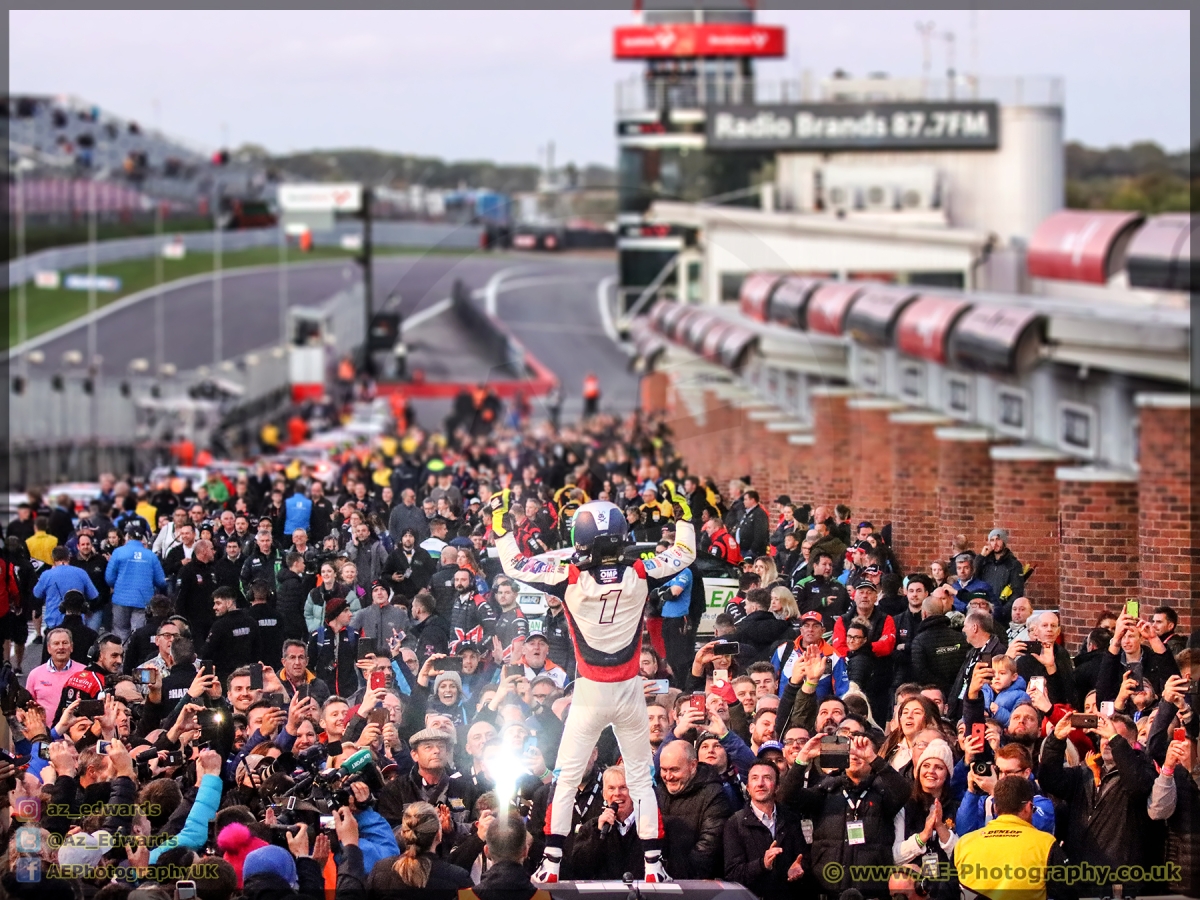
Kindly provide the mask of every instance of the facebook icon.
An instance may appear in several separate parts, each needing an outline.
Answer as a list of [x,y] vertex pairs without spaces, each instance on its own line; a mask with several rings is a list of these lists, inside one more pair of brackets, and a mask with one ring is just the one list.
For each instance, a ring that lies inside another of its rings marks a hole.
[[17,864],[16,879],[18,883],[36,883],[40,882],[42,873],[41,868],[41,861],[40,857],[18,857]]

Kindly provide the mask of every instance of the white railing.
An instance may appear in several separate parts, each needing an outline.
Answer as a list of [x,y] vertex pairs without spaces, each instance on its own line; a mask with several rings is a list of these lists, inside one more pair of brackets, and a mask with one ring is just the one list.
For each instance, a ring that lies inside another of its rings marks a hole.
[[1064,79],[1054,76],[977,76],[960,74],[952,79],[945,76],[870,79],[842,78],[815,79],[807,75],[798,79],[769,80],[734,78],[726,79],[709,76],[683,77],[673,80],[635,76],[616,84],[616,106],[618,114],[675,109],[701,109],[710,105],[754,105],[819,102],[984,100],[1019,106],[1062,106],[1065,100]]

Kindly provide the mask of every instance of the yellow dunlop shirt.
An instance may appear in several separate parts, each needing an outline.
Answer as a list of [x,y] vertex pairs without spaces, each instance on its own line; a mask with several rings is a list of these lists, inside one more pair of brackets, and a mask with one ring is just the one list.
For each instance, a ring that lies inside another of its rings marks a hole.
[[1046,872],[1055,838],[1015,815],[1001,815],[983,828],[969,833],[960,838],[954,850],[954,863],[965,898],[975,894],[991,900],[1043,900],[1047,897]]

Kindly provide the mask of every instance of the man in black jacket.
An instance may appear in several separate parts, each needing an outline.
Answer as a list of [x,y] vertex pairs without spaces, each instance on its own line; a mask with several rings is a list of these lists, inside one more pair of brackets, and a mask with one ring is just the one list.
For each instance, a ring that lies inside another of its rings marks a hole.
[[444,858],[452,848],[454,835],[462,825],[461,833],[466,833],[465,821],[471,784],[469,779],[450,776],[452,765],[454,736],[450,733],[427,728],[412,735],[409,741],[414,767],[405,775],[398,776],[386,784],[377,799],[377,811],[395,828],[402,820],[405,807],[414,802],[426,801],[434,805],[445,804],[451,808],[455,831],[445,835],[437,853]]
[[413,529],[418,543],[429,536],[429,525],[422,509],[416,502],[415,492],[410,488],[405,488],[400,491],[400,503],[393,507],[388,518],[388,530],[393,537],[401,535],[407,529]]
[[656,792],[666,834],[664,858],[668,874],[675,880],[713,878],[723,871],[722,855],[724,826],[731,813],[719,775],[712,767],[698,762],[695,749],[689,741],[677,740],[669,743],[661,751],[658,773],[663,787]]
[[974,567],[975,577],[988,583],[991,587],[997,600],[996,619],[1005,625],[1008,620],[1008,610],[1014,598],[1024,595],[1025,581],[1023,575],[1024,567],[1007,546],[1008,532],[1002,528],[995,528],[989,533],[987,543],[980,554],[976,557]]
[[882,871],[893,865],[894,821],[913,791],[910,782],[877,755],[875,741],[865,734],[850,738],[848,766],[843,774],[833,774],[812,787],[804,786],[808,766],[794,764],[784,777],[778,801],[799,815],[814,821],[813,839],[807,869],[815,874],[823,893],[835,896],[851,886],[857,887],[866,897],[884,898],[888,896],[886,878],[870,882],[856,881],[851,874],[851,866],[877,866]]
[[851,606],[851,601],[846,587],[832,578],[835,566],[834,558],[829,551],[813,551],[809,558],[809,568],[812,573],[794,584],[793,589],[800,612],[816,611],[822,614],[826,631],[833,630],[835,620],[846,612]]
[[742,496],[744,511],[734,531],[735,535],[744,558],[750,559],[766,554],[770,535],[770,523],[765,510],[760,506],[758,493],[754,490],[746,490]]
[[602,799],[605,807],[599,816],[585,820],[574,832],[574,842],[570,856],[570,878],[574,880],[621,880],[626,872],[631,873],[638,882],[644,877],[644,856],[636,825],[636,813],[626,782],[624,767],[617,764],[604,770],[602,778]]
[[345,599],[336,597],[325,603],[324,624],[314,632],[309,641],[308,654],[314,675],[325,682],[332,694],[344,697],[352,697],[358,691],[358,670],[356,664],[357,636],[348,628],[351,617],[350,607]]
[[1087,695],[1091,691],[1096,689],[1100,665],[1113,637],[1112,631],[1101,627],[1092,628],[1085,640],[1084,649],[1074,659],[1074,682],[1076,690],[1076,698],[1071,705],[1077,709],[1082,709]]
[[970,649],[963,631],[954,628],[947,616],[941,614],[941,602],[938,598],[926,597],[922,605],[922,619],[912,640],[910,680],[923,684],[936,684],[948,698],[956,677]]
[[786,620],[778,619],[769,611],[770,603],[770,591],[761,587],[752,589],[747,592],[745,604],[747,616],[738,623],[733,637],[740,645],[737,661],[740,670],[744,672],[753,663],[766,660],[771,650],[789,630],[789,624]]
[[174,583],[183,565],[194,555],[197,531],[191,522],[185,522],[176,528],[177,543],[173,546],[165,556],[162,563],[164,574],[169,584]]
[[258,642],[258,624],[248,611],[237,607],[236,595],[229,588],[218,588],[213,594],[213,610],[216,617],[201,651],[200,658],[212,660],[218,676],[223,683],[236,668],[259,661]]
[[304,605],[309,594],[315,586],[315,578],[307,574],[305,556],[293,549],[284,556],[284,567],[279,574],[276,589],[276,606],[285,638],[307,639],[308,633],[304,617]]
[[[1058,825],[1057,831],[1064,836],[1065,851],[1072,863],[1087,863],[1100,867],[1138,866],[1146,864],[1151,845],[1146,838],[1152,831],[1146,805],[1156,777],[1155,765],[1145,753],[1134,748],[1137,738],[1136,725],[1125,716],[1100,717],[1095,733],[1100,737],[1101,757],[1099,784],[1089,766],[1065,766],[1065,742],[1072,729],[1070,715],[1059,718],[1052,734],[1045,739],[1038,780],[1045,791],[1064,801],[1066,822]],[[1085,887],[1078,885],[1083,896],[1110,896],[1110,881]]]
[[240,600],[243,596],[241,585],[241,572],[244,561],[241,543],[237,540],[229,540],[224,546],[223,554],[213,562],[213,573],[217,586],[227,587],[233,590]]
[[[455,599],[463,590],[455,586],[455,573],[459,571],[457,563],[457,548],[447,545],[442,551],[436,567],[430,578],[430,590],[434,597],[438,613],[449,621],[452,619],[452,611],[455,605]],[[469,577],[470,571],[464,570]]]
[[282,655],[282,648],[286,635],[284,625],[276,606],[272,601],[270,586],[264,581],[258,581],[250,586],[251,605],[247,611],[257,625],[257,658],[264,666],[272,666]]
[[435,603],[431,594],[425,592],[414,596],[412,603],[411,617],[415,622],[408,637],[410,645],[422,663],[432,654],[447,654],[450,635],[449,623],[436,613]]
[[893,653],[894,667],[892,686],[893,696],[898,685],[914,680],[911,674],[912,642],[923,618],[922,609],[924,600],[933,589],[932,579],[922,573],[915,573],[908,576],[905,591],[907,608],[893,616],[896,632],[896,645]]
[[983,656],[993,656],[1003,655],[1006,648],[999,636],[994,633],[996,627],[991,616],[982,612],[971,612],[967,616],[962,629],[965,638],[970,647],[949,692],[945,696],[952,720],[959,717],[973,667]]
[[410,600],[420,591],[429,587],[435,571],[434,561],[427,551],[417,544],[418,533],[412,528],[405,528],[401,533],[398,544],[388,556],[380,577],[386,581],[395,593],[406,600]]
[[309,491],[312,504],[308,532],[312,543],[319,545],[325,536],[331,531],[334,508],[332,503],[324,494],[324,484],[315,478]]
[[751,803],[731,816],[724,829],[724,874],[726,879],[742,884],[763,900],[781,900],[809,893],[799,891],[799,882],[805,871],[803,858],[807,848],[799,817],[776,803],[776,791],[779,774],[774,765],[762,759],[751,764],[747,777],[747,788]]
[[282,565],[282,555],[275,545],[271,530],[260,530],[255,537],[255,548],[247,555],[242,565],[241,578],[241,588],[244,596],[248,596],[250,584],[262,578],[272,585],[277,579],[277,573]]
[[214,560],[215,552],[211,541],[203,540],[196,542],[191,559],[181,566],[178,573],[178,593],[176,599],[176,611],[187,619],[194,635],[199,639],[207,634],[215,618],[213,611],[213,593],[221,585]]

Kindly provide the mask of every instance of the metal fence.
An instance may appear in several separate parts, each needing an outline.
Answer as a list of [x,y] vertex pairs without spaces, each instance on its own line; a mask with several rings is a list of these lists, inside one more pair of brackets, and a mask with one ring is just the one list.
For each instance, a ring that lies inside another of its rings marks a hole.
[[978,76],[962,74],[953,77],[862,79],[815,79],[809,76],[793,79],[772,80],[735,77],[726,78],[707,73],[693,77],[647,79],[637,75],[616,84],[616,106],[618,114],[674,109],[701,109],[708,106],[804,103],[810,102],[906,100],[944,101],[949,100],[988,100],[1007,105],[1062,106],[1065,95],[1063,79],[1052,76]]
[[127,441],[79,440],[22,443],[10,442],[0,447],[0,477],[7,475],[8,481],[4,486],[9,490],[23,490],[30,486],[60,484],[65,482],[95,480],[101,472],[112,472],[120,475],[145,473],[157,466],[167,463],[170,457],[169,447],[162,443]]
[[[217,379],[241,390],[238,403],[247,403],[275,392],[289,383],[289,362],[287,348],[276,343],[222,362],[219,367],[204,366],[162,379],[149,376],[130,376],[117,379],[98,377],[90,379],[82,369],[59,376],[32,374],[24,380],[21,392],[9,394],[9,439],[18,442],[45,442],[91,440],[154,440],[156,423],[150,422],[144,408],[152,402],[187,397],[195,386]],[[331,368],[339,357],[353,352],[362,342],[365,330],[361,285],[356,284],[327,299],[318,308],[327,321],[326,342],[328,362]]]
[[[479,248],[482,228],[478,226],[406,221],[402,222],[374,222],[372,228],[372,239],[375,246],[467,250]],[[37,271],[64,270],[86,267],[90,261],[88,244],[80,244],[46,250],[10,261],[6,266],[9,287],[31,280]],[[175,238],[168,224],[163,237],[150,236],[97,242],[95,252],[97,265],[132,259],[154,257],[166,240]],[[259,247],[274,247],[280,244],[280,228],[220,231],[222,252],[233,252]],[[342,236],[362,234],[361,222],[349,221],[337,223],[332,231],[313,233],[314,245],[319,246],[339,246]],[[212,253],[216,243],[216,232],[184,232],[178,236],[189,251]]]

